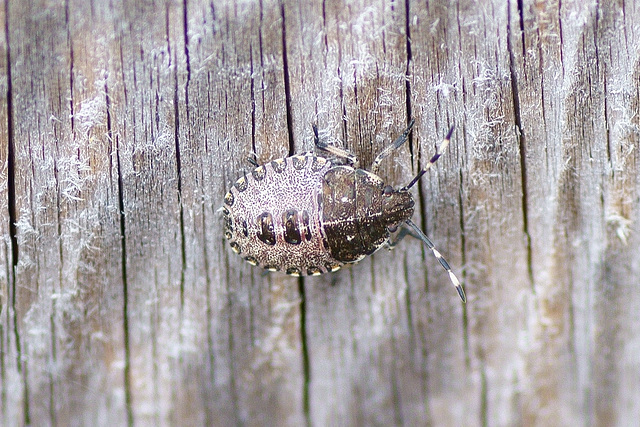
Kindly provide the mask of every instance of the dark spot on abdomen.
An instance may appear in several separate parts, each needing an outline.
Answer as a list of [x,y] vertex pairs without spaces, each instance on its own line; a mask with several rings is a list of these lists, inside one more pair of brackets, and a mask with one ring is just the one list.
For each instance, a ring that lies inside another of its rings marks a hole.
[[269,213],[265,212],[258,216],[257,221],[258,229],[257,236],[259,240],[268,245],[272,246],[276,244],[276,237],[272,215]]
[[283,213],[284,236],[284,240],[288,243],[297,245],[301,243],[301,235],[299,227],[298,219],[298,215],[297,210],[291,209]]

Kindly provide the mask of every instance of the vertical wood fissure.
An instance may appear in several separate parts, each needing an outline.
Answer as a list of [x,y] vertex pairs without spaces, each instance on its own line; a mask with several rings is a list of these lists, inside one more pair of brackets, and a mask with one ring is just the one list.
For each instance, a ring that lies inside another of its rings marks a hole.
[[253,47],[252,45],[249,51],[250,75],[251,73],[250,82],[251,110],[251,143],[252,151],[249,157],[257,162],[256,139],[256,110],[255,87],[254,64],[253,51]]
[[300,333],[302,360],[303,380],[302,400],[303,410],[306,426],[308,427],[312,426],[310,408],[310,384],[311,380],[310,375],[310,362],[307,338],[307,313],[305,287],[305,282],[303,277],[298,277],[298,288],[300,299]]
[[[185,55],[186,77],[185,88],[185,104],[188,108],[189,104],[189,100],[188,96],[189,90],[189,86],[191,79],[191,72],[190,57],[189,48],[188,25],[188,0],[183,0],[182,14],[183,22],[184,53]],[[189,111],[186,107],[185,114],[189,117]]]
[[16,198],[15,165],[15,150],[14,117],[13,104],[11,48],[9,17],[9,1],[5,1],[5,23],[4,21],[6,44],[6,69],[7,89],[6,93],[7,115],[7,132],[8,136],[7,153],[7,185],[9,228],[9,237],[11,249],[10,290],[11,321],[13,322],[13,333],[16,349],[16,363],[18,374],[22,376],[23,420],[26,426],[30,424],[30,418],[28,372],[27,360],[23,358],[23,353],[17,307],[17,280],[16,276],[19,257],[19,250],[17,234]]
[[[463,286],[467,286],[467,270],[466,266],[467,260],[466,244],[465,221],[465,214],[462,193],[462,188],[458,193],[459,218],[460,236],[461,240],[460,244],[461,248],[461,264],[462,268],[461,273]],[[471,356],[469,323],[468,304],[462,304],[462,317],[463,335],[464,355],[465,365],[470,372],[471,369]],[[458,170],[459,176],[459,180],[462,186],[463,180],[462,168]]]
[[480,398],[480,424],[484,427],[489,427],[489,397],[488,382],[486,368],[483,361],[480,370],[480,379],[481,383]]
[[[264,60],[263,31],[264,18],[263,1],[258,1],[259,9],[258,29],[257,33],[258,39],[258,45],[261,77],[260,75],[260,87],[259,89],[261,105],[265,106],[265,92],[264,71],[265,73]],[[256,107],[257,109],[255,93],[255,79],[253,65],[253,49],[250,50],[251,70],[251,90],[252,112],[252,137],[251,142],[253,157],[255,160],[257,155],[256,136]]]
[[286,27],[285,4],[284,0],[281,0],[280,6],[282,26],[281,25],[282,43],[283,76],[284,83],[285,105],[286,118],[288,134],[289,150],[288,155],[291,156],[295,154],[295,150],[293,132],[292,114],[291,111],[291,95],[290,82],[287,45],[286,34],[287,34]]
[[[300,332],[302,368],[302,409],[305,421],[307,427],[311,427],[310,400],[310,364],[307,338],[307,315],[305,291],[305,281],[303,277],[298,277],[298,290],[300,298]],[[295,144],[293,127],[290,79],[290,72],[288,59],[287,36],[287,26],[285,1],[281,0],[280,6],[281,20],[282,54],[286,120],[289,146],[288,156],[295,155]]]
[[[525,237],[526,261],[527,272],[530,288],[535,295],[535,290],[533,270],[533,260],[531,239],[531,235],[529,229],[528,206],[528,195],[526,154],[526,141],[521,120],[520,97],[517,80],[517,73],[515,67],[515,55],[512,42],[511,13],[511,5],[509,2],[508,7],[507,37],[506,38],[509,57],[509,68],[514,122],[519,149],[521,188],[522,193],[521,200],[521,206],[523,225],[523,233]],[[518,0],[518,12],[523,48],[524,52],[524,30],[523,25],[524,20],[521,0]]]
[[118,191],[118,206],[121,256],[121,273],[123,300],[123,330],[124,360],[123,375],[127,426],[134,426],[132,399],[131,380],[129,322],[130,315],[129,310],[128,291],[126,223],[125,215],[124,198],[123,180],[121,164],[121,151],[119,137],[113,137],[111,115],[111,107],[108,86],[105,82],[105,101],[107,121],[107,136],[112,145],[115,141],[116,168]]
[[67,26],[66,30],[67,37],[67,41],[69,48],[69,100],[70,116],[69,116],[71,131],[72,136],[75,132],[74,101],[74,52],[70,21],[69,14],[69,0],[65,0],[65,22]]
[[[410,0],[405,0],[405,40],[406,56],[405,79],[405,99],[406,117],[407,125],[412,119],[412,107],[411,98],[412,96],[410,76],[410,70],[412,59],[411,34],[410,33]],[[408,146],[411,158],[411,164],[414,165],[413,152],[413,133],[408,134]]]
[[[175,52],[175,57],[171,59],[171,45],[169,41],[168,46],[168,52],[170,59],[174,64],[173,74],[174,78],[173,103],[174,125],[174,143],[176,168],[179,218],[178,218],[180,234],[180,252],[181,256],[180,279],[180,308],[181,326],[184,307],[185,291],[186,257],[186,249],[184,223],[184,213],[182,189],[182,166],[180,146],[180,114],[177,52]],[[167,39],[170,40],[169,23],[169,12],[166,10],[166,25]],[[182,340],[182,334],[180,334],[180,340]],[[184,31],[186,35],[186,28]]]

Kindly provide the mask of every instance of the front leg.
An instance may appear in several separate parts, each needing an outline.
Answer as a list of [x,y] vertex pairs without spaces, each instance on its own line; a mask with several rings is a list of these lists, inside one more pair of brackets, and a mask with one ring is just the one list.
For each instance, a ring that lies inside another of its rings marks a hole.
[[348,151],[344,149],[335,146],[329,145],[319,140],[318,129],[316,124],[312,125],[314,132],[315,144],[318,149],[325,151],[339,158],[344,160],[351,166],[355,169],[359,169],[359,161],[357,157]]
[[419,237],[406,227],[403,224],[395,235],[390,236],[389,240],[386,243],[387,249],[391,250],[395,248],[408,234],[415,238],[419,239]]

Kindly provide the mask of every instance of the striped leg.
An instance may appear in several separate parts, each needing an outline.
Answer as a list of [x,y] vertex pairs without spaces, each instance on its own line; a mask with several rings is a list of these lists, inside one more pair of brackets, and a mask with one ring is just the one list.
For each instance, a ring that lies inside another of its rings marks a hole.
[[407,140],[410,133],[415,122],[415,119],[411,119],[411,120],[407,128],[395,141],[380,152],[373,162],[370,171],[377,176],[380,163],[394,151],[403,145]]
[[348,151],[338,147],[324,143],[325,142],[320,142],[318,132],[317,125],[313,124],[313,128],[315,140],[315,144],[317,148],[326,151],[331,154],[337,157],[344,159],[349,164],[356,169],[360,168],[359,167],[359,161],[357,157]]
[[394,249],[407,235],[410,235],[414,237],[419,238],[416,236],[408,229],[404,225],[401,225],[396,235],[391,237],[390,238],[386,243],[386,247],[390,250]]
[[253,153],[253,155],[247,158],[247,160],[252,166],[257,167],[259,166],[257,159],[257,157],[255,153]]
[[440,263],[444,269],[448,272],[450,279],[452,283],[455,287],[462,301],[466,303],[466,297],[462,286],[458,279],[452,271],[447,261],[446,261],[435,247],[431,241],[417,225],[410,220],[407,220],[406,223],[408,225],[417,233],[419,237],[427,246],[431,250],[433,254]]

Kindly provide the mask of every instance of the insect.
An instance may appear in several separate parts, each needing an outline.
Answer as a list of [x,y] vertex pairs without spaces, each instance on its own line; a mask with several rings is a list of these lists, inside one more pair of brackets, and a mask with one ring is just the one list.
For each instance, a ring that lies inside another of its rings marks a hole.
[[463,288],[447,262],[434,246],[431,241],[411,219],[414,212],[414,199],[409,191],[446,150],[453,131],[453,126],[428,163],[405,187],[395,189],[387,184],[377,175],[381,162],[406,142],[414,124],[413,118],[404,132],[375,158],[369,171],[360,168],[357,157],[343,149],[320,142],[317,128],[314,124],[315,146],[333,156],[328,158],[309,153],[277,159],[257,167],[249,174],[245,174],[237,180],[225,197],[223,207],[225,236],[233,250],[251,264],[273,271],[281,271],[294,276],[317,275],[338,270],[344,265],[356,263],[385,245],[394,246],[406,234],[412,234],[426,245],[447,272],[462,301],[467,302]]

